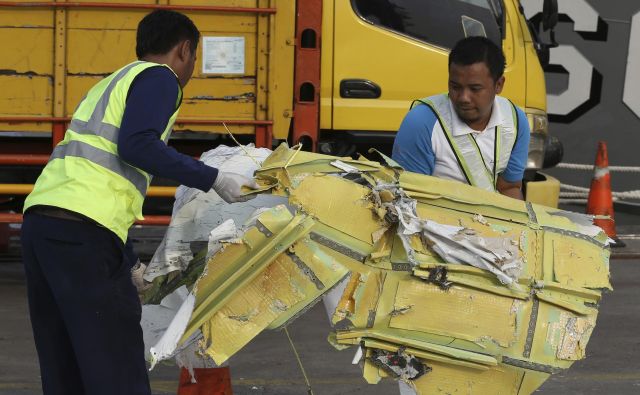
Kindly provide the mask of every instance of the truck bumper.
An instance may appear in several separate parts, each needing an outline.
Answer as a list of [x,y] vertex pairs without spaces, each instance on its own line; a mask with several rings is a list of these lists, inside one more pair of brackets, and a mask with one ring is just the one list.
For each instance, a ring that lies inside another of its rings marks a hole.
[[525,201],[556,208],[558,207],[560,188],[560,181],[544,173],[537,172],[535,179],[526,183]]

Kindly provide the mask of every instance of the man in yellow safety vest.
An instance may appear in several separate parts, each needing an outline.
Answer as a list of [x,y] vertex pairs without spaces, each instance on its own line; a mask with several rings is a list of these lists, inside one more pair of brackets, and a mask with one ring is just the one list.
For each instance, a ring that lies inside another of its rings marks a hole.
[[166,146],[181,105],[183,89],[192,76],[200,34],[193,22],[182,13],[158,9],[143,18],[137,28],[136,51],[138,60],[121,68],[92,87],[76,109],[63,140],[55,147],[49,161],[26,200],[22,239],[31,320],[40,363],[43,392],[47,394],[150,394],[140,322],[141,306],[130,276],[131,262],[126,251],[127,232],[136,219],[142,219],[142,206],[152,175],[175,180],[184,185],[206,191],[212,188],[229,203],[248,199],[241,192],[242,186],[257,187],[254,180],[239,174],[222,172]]

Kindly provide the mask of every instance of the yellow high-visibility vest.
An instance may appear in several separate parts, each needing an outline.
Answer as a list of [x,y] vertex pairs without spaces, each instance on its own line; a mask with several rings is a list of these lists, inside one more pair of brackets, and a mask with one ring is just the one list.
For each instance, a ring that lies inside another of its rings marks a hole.
[[511,118],[506,117],[508,123],[495,127],[494,160],[494,166],[489,169],[478,146],[473,137],[467,134],[458,136],[454,136],[451,132],[452,119],[453,115],[451,109],[447,93],[416,100],[412,103],[411,108],[417,103],[421,103],[430,107],[435,114],[447,140],[467,181],[471,185],[491,191],[496,191],[498,174],[505,170],[509,161],[518,133],[518,118],[515,106],[506,98],[496,96],[496,105],[500,106],[500,111],[504,114],[512,114]]
[[[136,219],[142,219],[142,204],[151,180],[151,175],[140,169],[130,165],[121,159],[118,154],[117,143],[119,130],[124,113],[128,91],[136,76],[150,67],[170,67],[156,63],[136,61],[121,68],[91,88],[76,110],[66,132],[65,137],[54,149],[48,163],[34,185],[34,189],[25,201],[24,210],[35,205],[46,205],[58,207],[76,212],[88,217],[114,232],[121,240],[126,241],[128,230]],[[168,141],[174,123],[177,117],[182,97],[182,91],[179,86],[176,108],[161,137],[164,142]]]

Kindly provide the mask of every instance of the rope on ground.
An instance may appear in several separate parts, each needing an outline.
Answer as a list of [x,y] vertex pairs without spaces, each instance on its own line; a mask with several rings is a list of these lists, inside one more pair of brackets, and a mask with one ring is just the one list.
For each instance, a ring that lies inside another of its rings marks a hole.
[[314,395],[313,391],[312,390],[311,385],[304,368],[301,360],[295,346],[289,333],[287,327],[284,327],[284,332],[285,332],[290,344],[296,358],[299,366],[304,378],[307,388],[308,395]]
[[[582,170],[593,171],[594,165],[583,164],[569,163],[559,163],[554,167],[559,168],[577,170]],[[608,166],[609,171],[614,172],[640,172],[640,167],[636,166]]]

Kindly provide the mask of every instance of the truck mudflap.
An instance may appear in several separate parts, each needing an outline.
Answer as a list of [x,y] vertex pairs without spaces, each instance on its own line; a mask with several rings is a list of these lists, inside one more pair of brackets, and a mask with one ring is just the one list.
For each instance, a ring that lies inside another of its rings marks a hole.
[[333,330],[328,339],[337,348],[356,346],[366,382],[375,383],[385,379],[403,380],[418,394],[466,392],[481,394],[530,394],[552,374],[569,368],[574,361],[585,358],[585,349],[595,325],[602,291],[610,288],[608,237],[583,215],[520,201],[459,183],[403,171],[389,160],[386,164],[365,160],[350,160],[280,147],[268,157],[256,174],[264,190],[286,198],[286,203],[261,211],[244,230],[227,229],[213,230],[210,241],[219,242],[213,252],[205,249],[181,271],[158,276],[144,296],[147,303],[165,303],[177,288],[185,299],[163,336],[151,348],[152,364],[174,356],[183,363],[198,354],[220,365],[265,329],[282,328],[323,298]]

